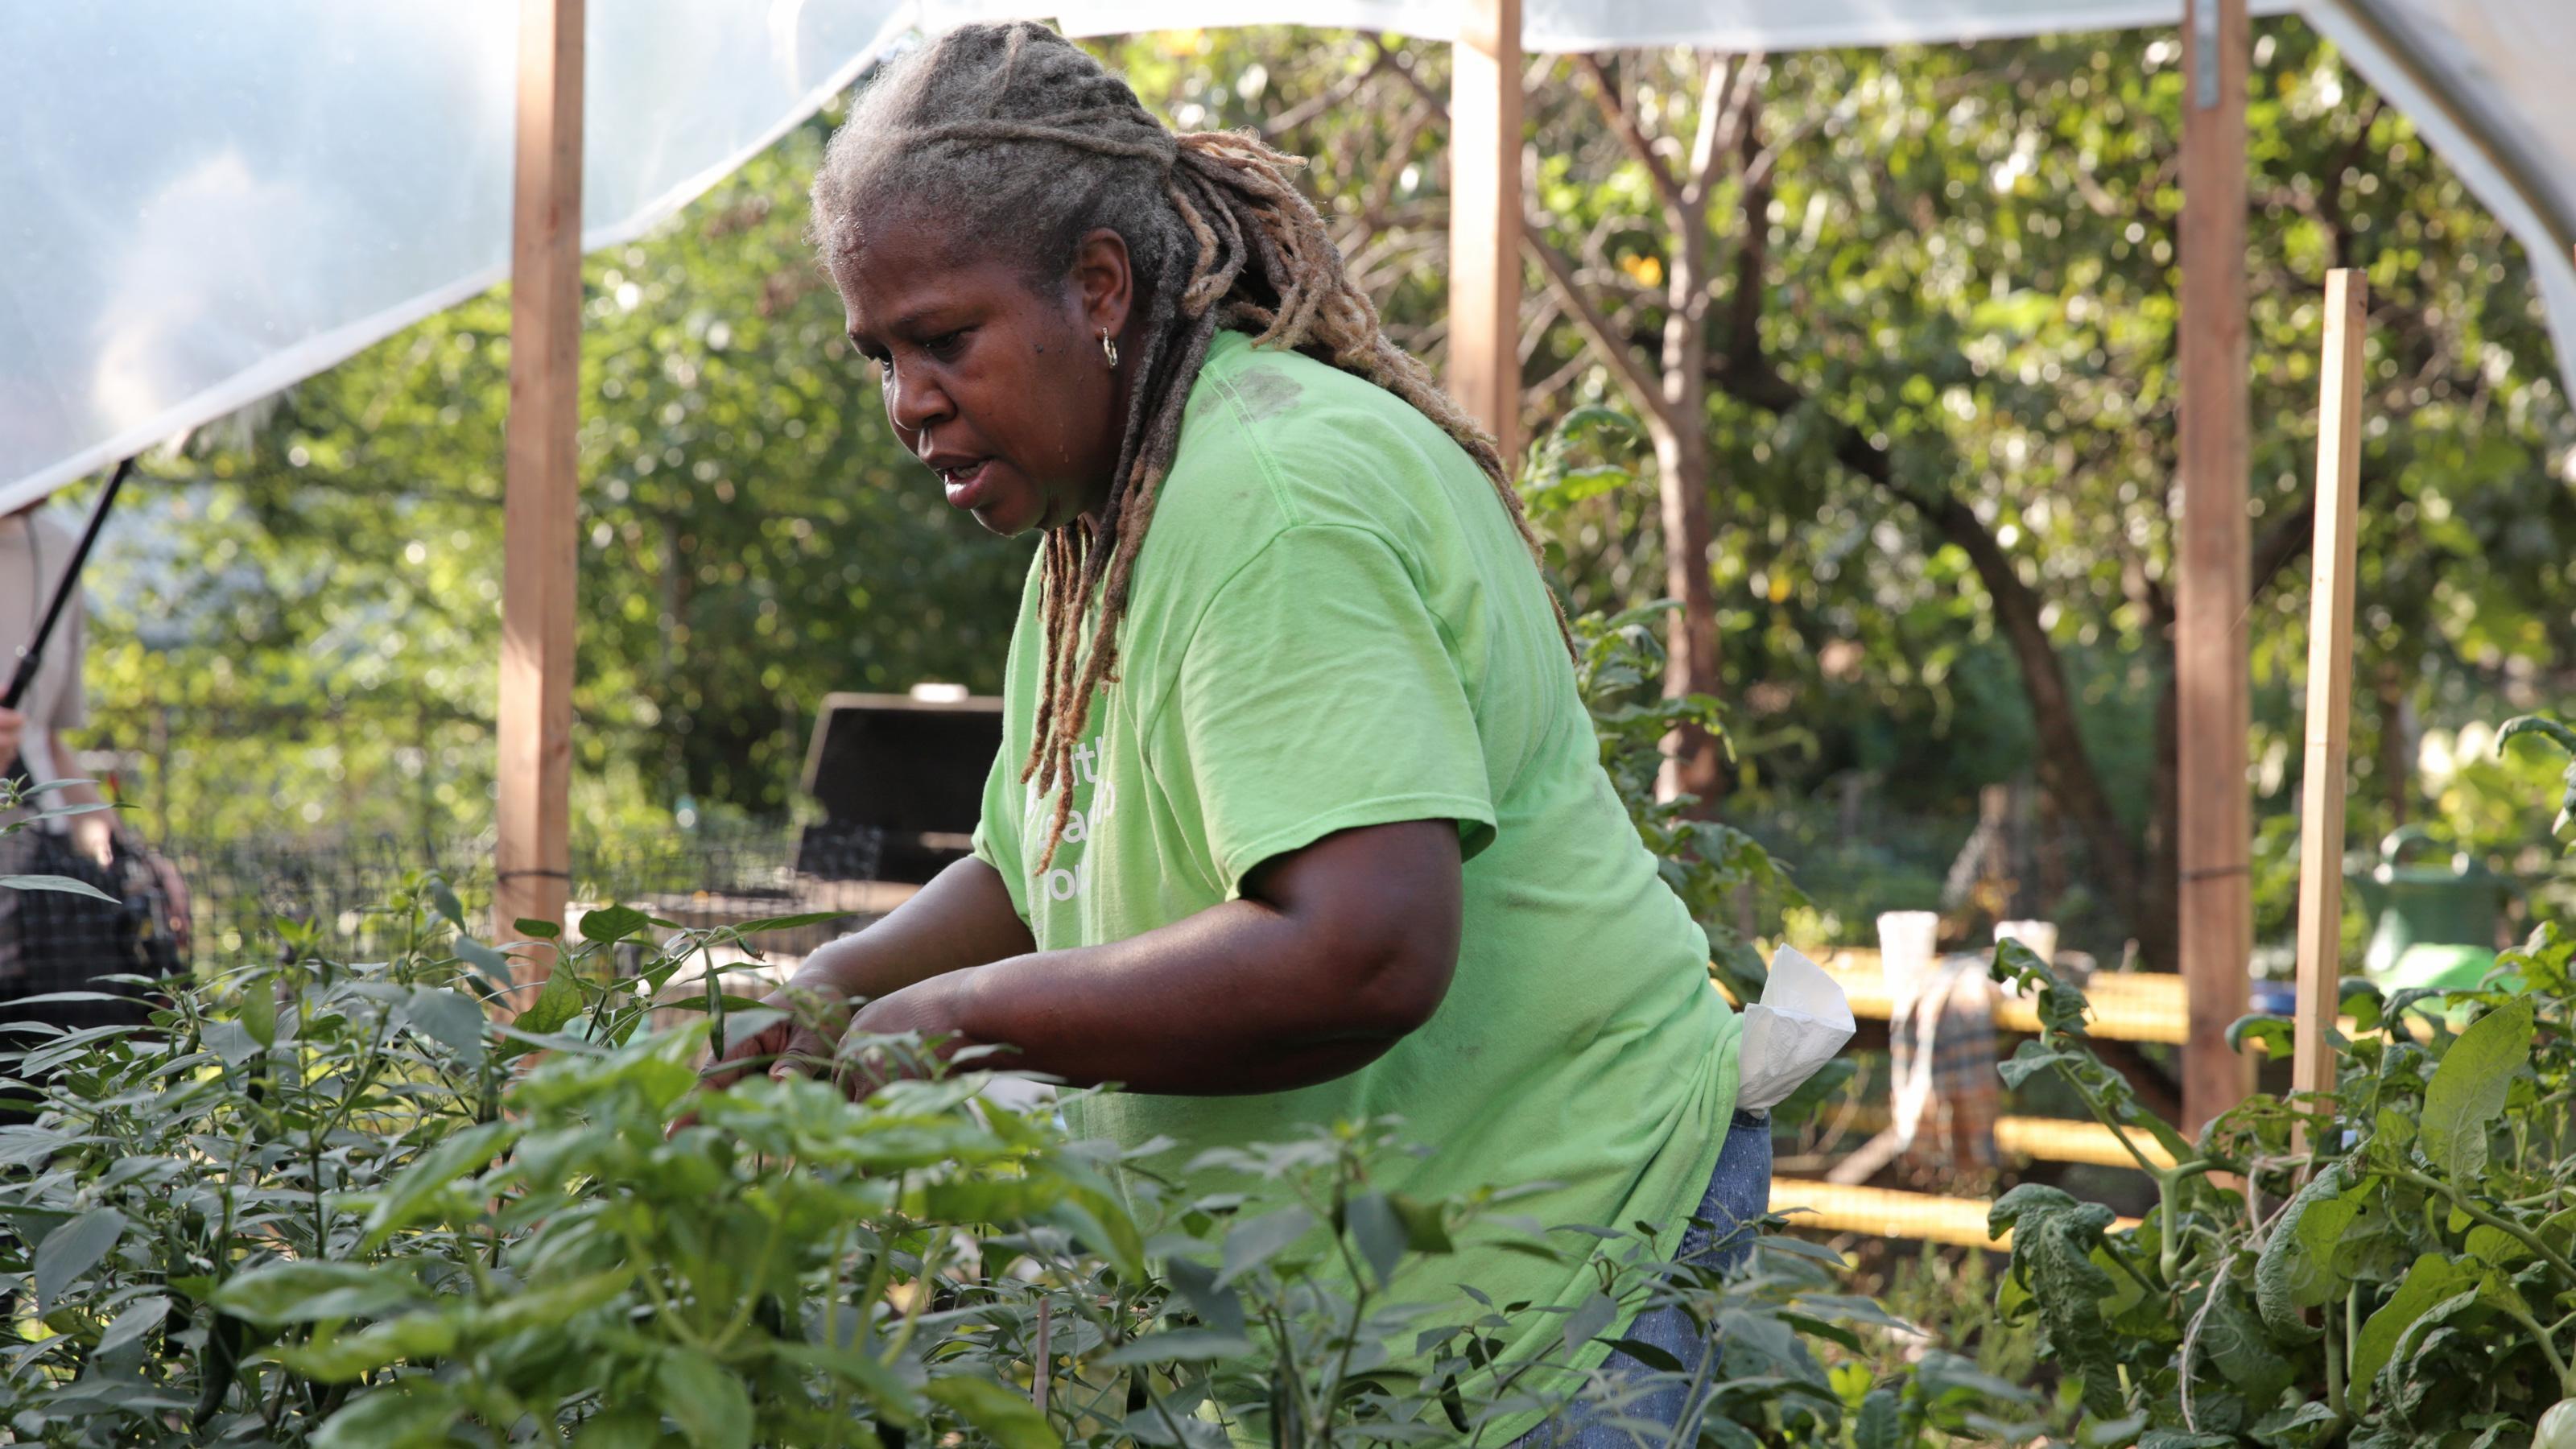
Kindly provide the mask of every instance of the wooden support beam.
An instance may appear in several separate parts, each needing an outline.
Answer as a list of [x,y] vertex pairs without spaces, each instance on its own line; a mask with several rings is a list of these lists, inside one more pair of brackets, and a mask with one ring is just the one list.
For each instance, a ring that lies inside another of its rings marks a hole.
[[1521,384],[1518,347],[1521,288],[1521,0],[1465,0],[1453,50],[1450,152],[1451,228],[1447,347],[1449,393],[1493,434],[1508,465],[1516,456]]
[[2245,86],[2250,34],[2244,0],[2186,0],[2183,34],[2183,205],[2180,222],[2180,496],[2175,662],[2178,706],[2180,971],[2186,982],[2189,1024],[2184,1066],[2184,1129],[2187,1133],[2242,1100],[2251,1087],[2251,1061],[2228,1049],[2225,1029],[2246,1010],[2251,946],[2248,652],[2245,620],[2250,592],[2249,576]]
[[[507,428],[503,616],[498,706],[498,775],[495,934],[516,938],[515,921],[525,918],[563,924],[569,887],[568,812],[578,495],[575,444],[578,410],[584,0],[521,0],[516,164],[513,227],[511,394]],[[537,951],[520,956],[514,969],[522,983],[544,979],[552,957]]]
[[2321,365],[2310,634],[2307,669],[2296,1006],[2292,1083],[2294,1093],[2333,1091],[2336,1061],[2325,1037],[2338,1015],[2349,708],[2353,685],[2352,630],[2367,297],[2366,280],[2358,270],[2336,269],[2327,275]]

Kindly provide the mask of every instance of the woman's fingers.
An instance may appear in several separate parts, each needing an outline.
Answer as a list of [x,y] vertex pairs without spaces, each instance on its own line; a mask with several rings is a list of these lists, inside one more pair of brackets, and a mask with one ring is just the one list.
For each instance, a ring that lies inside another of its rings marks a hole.
[[796,1030],[788,1021],[774,1021],[758,1030],[729,1041],[714,1065],[703,1078],[703,1085],[720,1091],[750,1072],[765,1067],[785,1053]]
[[775,1059],[768,1067],[768,1074],[774,1079],[783,1079],[792,1074],[819,1075],[829,1070],[836,1046],[811,1027],[793,1026],[788,1029]]
[[[835,1011],[826,999],[792,984],[764,999],[761,1005],[779,1014],[755,1030],[730,1035],[716,1059],[701,1075],[702,1088],[722,1091],[756,1071],[780,1081],[794,1074],[834,1078],[837,1038],[847,1024],[846,1010]],[[676,1133],[697,1123],[696,1112],[688,1111],[675,1120],[668,1131]]]
[[704,1085],[721,1090],[757,1069],[779,1078],[796,1071],[815,1076],[829,1072],[840,1032],[846,1027],[848,1017],[814,992],[791,984],[763,999],[761,1006],[779,1014],[754,1031],[731,1037],[704,1079]]

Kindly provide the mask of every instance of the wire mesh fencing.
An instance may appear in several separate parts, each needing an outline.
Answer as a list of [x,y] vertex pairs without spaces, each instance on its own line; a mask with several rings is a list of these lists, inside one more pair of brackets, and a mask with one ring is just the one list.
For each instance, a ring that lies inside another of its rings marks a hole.
[[1817,913],[1814,922],[1830,938],[1818,944],[1875,946],[1877,915],[1889,911],[1932,911],[1957,920],[2043,919],[2057,924],[2061,946],[2119,961],[2129,930],[2077,833],[2063,821],[2008,812],[1986,815],[1932,815],[1803,802],[1760,808],[1729,819],[1782,861]]
[[[281,919],[313,926],[335,949],[369,957],[390,949],[396,921],[384,908],[419,873],[434,873],[448,881],[472,923],[488,917],[493,897],[493,847],[488,837],[432,841],[376,836],[319,840],[170,840],[157,846],[184,879],[191,899],[191,955],[200,963],[243,960],[279,948]],[[784,826],[686,830],[575,843],[570,857],[574,908],[629,903],[690,925],[854,907],[847,888],[877,881],[883,842],[874,831],[834,831]]]
[[[2033,916],[2058,922],[2062,944],[2116,961],[2126,932],[2074,834],[2053,820],[1997,834],[1975,815],[1937,816],[1802,803],[1757,809],[1728,817],[1787,863],[1830,939],[1816,944],[1875,945],[1875,917],[1884,910],[1932,910],[1955,916]],[[488,837],[437,840],[371,835],[327,838],[173,839],[157,847],[176,866],[192,897],[193,958],[202,963],[244,959],[242,953],[276,949],[280,917],[318,926],[337,949],[373,956],[389,947],[381,908],[415,872],[436,872],[453,887],[473,922],[486,918],[492,898],[492,843]],[[574,842],[571,897],[576,907],[628,903],[690,926],[824,910],[871,914],[873,898],[862,888],[895,878],[918,879],[879,832],[777,824],[666,830]]]

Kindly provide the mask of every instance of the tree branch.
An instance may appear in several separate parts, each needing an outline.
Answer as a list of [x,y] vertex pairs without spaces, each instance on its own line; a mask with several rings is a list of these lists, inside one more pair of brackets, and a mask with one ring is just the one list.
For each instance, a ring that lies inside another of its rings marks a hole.
[[1741,199],[1741,234],[1738,241],[1727,353],[1730,367],[1742,375],[1766,371],[1758,328],[1763,308],[1767,258],[1768,216],[1773,192],[1767,179],[1755,181],[1750,175],[1750,165],[1756,152],[1757,90],[1743,86],[1744,96],[1729,106],[1735,112],[1733,149],[1741,152],[1748,170]]
[[1681,186],[1631,110],[1618,95],[1612,80],[1596,55],[1580,54],[1574,57],[1577,65],[1591,81],[1590,91],[1597,108],[1637,161],[1644,167],[1659,198],[1676,217],[1683,215],[1687,205]]
[[1703,83],[1696,130],[1687,167],[1689,179],[1683,187],[1684,206],[1695,207],[1702,203],[1714,180],[1714,170],[1722,153],[1718,140],[1730,71],[1730,62],[1723,56],[1709,61]]
[[1641,413],[1663,426],[1673,426],[1663,400],[1659,378],[1615,330],[1577,279],[1572,261],[1546,239],[1543,227],[1535,218],[1524,220],[1523,242],[1545,275],[1553,293],[1584,335],[1589,346],[1612,371]]
[[1379,59],[1406,83],[1419,99],[1428,105],[1444,130],[1448,127],[1448,112],[1446,98],[1426,83],[1398,51],[1386,45],[1382,37],[1372,36]]
[[[1758,52],[1745,56],[1733,72],[1731,84],[1707,153],[1697,159],[1694,185],[1699,196],[1705,196],[1716,184],[1719,169],[1730,155],[1740,153],[1748,174],[1761,149],[1755,142],[1762,81],[1768,72],[1764,56]],[[1767,179],[1747,181],[1751,185],[1767,185]]]
[[[2145,934],[2138,915],[2140,878],[2133,847],[2112,806],[2076,724],[2072,692],[2042,618],[2043,604],[2036,590],[2022,580],[2009,554],[1972,508],[1954,494],[1917,495],[1897,482],[1889,451],[1846,421],[1831,422],[1829,444],[1837,461],[1911,508],[1941,540],[1960,548],[1977,572],[2005,640],[2015,656],[2037,735],[2036,768],[2042,783],[2082,834],[2122,916]],[[1761,346],[1758,269],[1749,308],[1740,289],[1727,349],[1706,364],[1709,379],[1728,394],[1777,415],[1808,405],[1806,393],[1770,363]],[[1756,235],[1763,223],[1758,214],[1746,217],[1746,235]],[[1765,188],[1745,189],[1745,205],[1758,205]],[[1759,144],[1748,131],[1747,144]]]
[[1300,103],[1262,123],[1259,129],[1265,138],[1275,140],[1345,101],[1364,85],[1385,71],[1390,64],[1390,53],[1381,44],[1374,59],[1364,68],[1350,74]]

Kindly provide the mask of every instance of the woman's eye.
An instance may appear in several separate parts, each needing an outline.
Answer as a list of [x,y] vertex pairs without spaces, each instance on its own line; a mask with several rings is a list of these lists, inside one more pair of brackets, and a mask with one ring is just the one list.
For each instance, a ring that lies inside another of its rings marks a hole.
[[925,351],[942,358],[954,356],[961,347],[967,335],[967,329],[961,329],[930,338],[924,344]]

